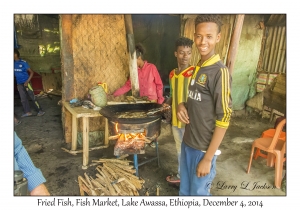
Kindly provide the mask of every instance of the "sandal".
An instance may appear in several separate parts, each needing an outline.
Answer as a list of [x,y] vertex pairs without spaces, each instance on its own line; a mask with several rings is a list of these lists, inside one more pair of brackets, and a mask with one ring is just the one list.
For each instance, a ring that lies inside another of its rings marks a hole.
[[170,183],[180,183],[180,179],[176,176],[167,176],[166,178],[166,182],[167,181]]
[[38,116],[42,116],[46,113],[43,111],[39,111],[37,115]]
[[17,122],[13,125],[16,126],[20,124],[21,122],[19,119],[18,122]]
[[153,148],[156,148],[156,144],[153,140],[150,144],[149,142],[149,146]]
[[23,117],[27,117],[32,116],[32,113],[26,113],[21,116],[23,119]]

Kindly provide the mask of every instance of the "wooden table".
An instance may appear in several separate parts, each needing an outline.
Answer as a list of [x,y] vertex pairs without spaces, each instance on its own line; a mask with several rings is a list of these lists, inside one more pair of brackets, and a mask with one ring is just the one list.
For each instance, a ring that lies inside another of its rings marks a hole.
[[[87,118],[94,117],[100,117],[102,116],[99,111],[99,110],[96,111],[92,109],[86,109],[80,106],[81,107],[71,107],[69,103],[70,102],[63,102],[63,106],[71,113],[72,117],[72,141],[71,150],[74,151],[77,149],[77,134],[78,118],[82,118],[83,126],[83,136],[82,134],[83,142],[83,164],[82,168],[87,170],[89,159],[89,119]],[[108,145],[108,138],[109,134],[108,129],[108,121],[106,117],[105,120],[105,132],[104,145]]]

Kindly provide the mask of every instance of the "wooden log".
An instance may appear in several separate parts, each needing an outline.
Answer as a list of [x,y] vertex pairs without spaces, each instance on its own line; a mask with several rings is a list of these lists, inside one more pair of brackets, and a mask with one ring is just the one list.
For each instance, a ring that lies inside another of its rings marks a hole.
[[120,156],[116,159],[120,159],[121,160],[129,156],[130,155],[126,154],[121,156]]
[[129,195],[130,194],[129,189],[124,181],[119,183],[118,184],[119,188],[122,189],[122,193],[123,191],[125,195]]
[[105,163],[103,163],[103,167],[102,170],[104,168],[114,179],[118,179],[118,177],[116,173]]
[[132,189],[129,189],[129,196],[134,196],[133,191]]
[[133,194],[136,196],[139,196],[139,194],[137,190],[136,190],[134,192],[133,190]]
[[78,151],[74,151],[70,150],[67,149],[62,147],[61,149],[66,152],[68,152],[68,153],[73,155],[77,155]]
[[132,189],[132,190],[136,190],[136,186],[130,182],[131,181],[127,178],[126,177],[124,181],[128,186],[128,187]]
[[84,196],[84,190],[82,188],[83,182],[82,181],[78,176],[78,182],[80,191],[80,195],[83,196]]
[[134,36],[133,32],[132,19],[131,15],[124,15],[125,25],[127,37],[127,41],[129,56],[129,61],[130,79],[131,83],[132,95],[134,97],[139,97],[139,86],[138,75],[137,60],[135,46]]
[[89,151],[98,150],[99,149],[108,148],[109,146],[110,145],[105,145],[103,146],[99,146],[90,148]]
[[137,180],[140,178],[130,173],[125,171],[118,167],[113,164],[109,163],[107,163],[109,167],[116,171],[116,172],[120,172],[121,173],[125,176],[130,177],[132,179],[137,179]]
[[122,169],[127,170],[131,170],[135,167],[132,165],[125,165],[117,163],[114,163],[114,165]]
[[81,176],[79,176],[78,179],[80,179],[83,184],[80,185],[81,189],[89,195],[91,195],[91,192],[88,186],[90,185],[86,182],[86,180]]
[[78,179],[79,179],[83,182],[85,186],[89,186],[89,185],[86,181],[82,176],[79,176]]
[[[64,150],[64,151],[70,153],[68,154],[77,155],[78,153],[82,153],[84,151],[82,150],[69,150],[65,148],[62,147],[61,149]],[[108,148],[109,146],[110,145],[106,145],[102,146],[99,146],[91,148],[89,148],[89,151],[97,150],[99,149]]]
[[108,137],[108,140],[115,140],[119,138],[119,135],[116,135]]
[[96,166],[102,163],[92,163],[88,165],[90,166],[88,167],[94,166]]
[[115,170],[113,171],[117,171],[116,172],[121,174],[124,175],[125,179],[138,189],[141,189],[142,188],[142,184],[143,182],[139,180],[139,177],[136,177],[136,176],[125,171],[119,168],[113,166],[109,166]]
[[89,177],[92,188],[91,190],[92,194],[93,195],[98,196],[102,194],[103,192],[99,190],[101,189],[97,188],[97,187],[93,182],[94,180],[91,176]]
[[123,193],[117,185],[113,184],[112,185],[117,193],[119,195],[123,195]]
[[87,174],[85,172],[84,174],[85,178],[88,184],[88,186],[91,190],[93,187]]
[[107,177],[102,169],[101,168],[100,173],[104,179],[106,183],[106,187],[107,186],[110,193],[110,195],[117,195],[116,191],[115,190],[110,183],[112,182],[110,181],[109,177]]
[[101,185],[97,180],[99,179],[96,179],[92,180],[92,183],[99,189],[104,193],[102,194],[109,196],[110,194],[108,190],[107,190],[105,186]]
[[120,169],[132,174],[136,173],[136,169],[131,169],[134,167],[132,166],[127,167],[121,164],[116,164],[115,162],[114,166],[119,168]]
[[236,59],[237,51],[239,43],[241,33],[243,24],[244,18],[245,15],[239,15],[236,15],[235,25],[233,29],[233,33],[232,34],[229,48],[226,62],[226,66],[227,66],[230,73],[231,75],[233,70],[235,61]]
[[125,160],[111,159],[100,159],[97,161],[92,161],[95,162],[102,162],[102,163],[106,162],[110,162],[119,163],[125,165],[129,165],[130,161],[131,163],[132,161]]
[[111,176],[112,176],[117,180],[113,180],[109,179],[111,180],[111,184],[115,189],[119,196],[120,195],[127,195],[126,191],[124,191],[123,187],[120,188],[118,187],[122,185],[117,185],[117,183],[118,183],[125,180],[125,178],[119,178],[118,180],[118,174],[115,173],[112,169],[107,166],[108,165],[102,164],[104,165],[104,169],[102,170],[106,169],[107,171],[108,172],[109,172]]
[[119,178],[113,181],[113,183],[116,183],[114,184],[119,183],[125,180],[125,178],[123,177],[121,178]]
[[92,195],[91,191],[90,190],[87,186],[83,185],[81,186],[82,188],[82,190],[90,196]]
[[109,189],[107,187],[107,184],[104,179],[100,174],[96,174],[97,177],[96,180],[98,182],[103,186],[107,188],[105,189]]
[[112,163],[108,163],[108,166],[113,169],[116,173],[120,174],[120,176],[124,176],[125,180],[124,181],[130,188],[134,190],[138,189],[138,190],[142,188],[142,184],[144,183],[144,180],[139,180],[139,177],[136,176],[123,170],[122,169],[117,167],[113,164]]
[[[62,71],[61,75],[62,83],[62,101],[68,101],[74,98],[75,96],[74,86],[75,82],[74,77],[74,70],[73,49],[72,36],[73,26],[72,28],[73,23],[71,14],[67,14],[63,15],[60,15],[61,23],[61,50],[61,55]],[[66,109],[63,108],[63,113],[62,120],[64,135],[66,143],[72,142],[71,129],[71,116]]]

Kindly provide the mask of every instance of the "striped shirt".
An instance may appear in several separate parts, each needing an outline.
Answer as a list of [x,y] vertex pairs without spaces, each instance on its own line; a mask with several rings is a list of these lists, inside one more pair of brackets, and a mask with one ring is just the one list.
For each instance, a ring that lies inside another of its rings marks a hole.
[[176,73],[177,68],[171,71],[169,75],[170,91],[170,97],[172,97],[172,124],[173,126],[177,126],[178,128],[182,128],[186,125],[185,124],[178,120],[177,117],[177,106],[179,103],[186,102],[187,98],[187,88],[194,70],[194,66],[189,66],[188,68],[184,69],[181,73],[177,74]]

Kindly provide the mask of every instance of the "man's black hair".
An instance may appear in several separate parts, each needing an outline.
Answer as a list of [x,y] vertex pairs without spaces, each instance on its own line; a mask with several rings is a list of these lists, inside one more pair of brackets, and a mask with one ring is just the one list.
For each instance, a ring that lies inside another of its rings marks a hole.
[[136,48],[136,53],[137,59],[140,55],[142,59],[143,57],[143,56],[145,53],[145,48],[141,45],[143,44],[137,43],[139,44],[136,44],[135,50]]
[[186,37],[181,37],[177,39],[175,43],[175,52],[179,46],[183,46],[192,48],[193,42],[194,41]]
[[14,50],[14,54],[17,54],[18,57],[20,57],[20,53],[19,53],[18,49],[15,48]]
[[221,30],[222,23],[221,19],[221,16],[220,15],[212,14],[204,14],[202,15],[198,15],[195,20],[195,28],[196,28],[198,24],[205,22],[213,22],[217,24],[218,28],[218,34]]

